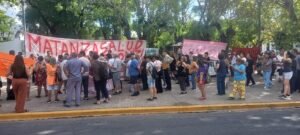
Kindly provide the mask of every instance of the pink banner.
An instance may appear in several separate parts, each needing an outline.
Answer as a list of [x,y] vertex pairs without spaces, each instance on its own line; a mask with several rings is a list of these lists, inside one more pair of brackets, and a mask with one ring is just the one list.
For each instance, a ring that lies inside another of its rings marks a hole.
[[58,38],[38,35],[30,33],[26,33],[26,44],[25,42],[26,50],[26,54],[43,55],[48,51],[54,56],[57,56],[62,54],[69,53],[69,54],[74,52],[78,53],[83,50],[84,51],[85,51],[87,55],[89,51],[93,51],[98,53],[99,54],[104,53],[102,54],[106,54],[110,49],[113,53],[115,53],[119,54],[120,58],[124,59],[126,54],[129,53],[133,52],[141,56],[144,56],[146,45],[146,41],[142,40],[84,40],[72,39]]
[[203,54],[203,56],[205,52],[208,52],[211,59],[216,60],[218,59],[218,55],[221,51],[226,49],[227,43],[219,42],[206,41],[192,40],[184,40],[182,50],[183,54],[187,54],[187,55],[191,52],[193,52],[193,54]]

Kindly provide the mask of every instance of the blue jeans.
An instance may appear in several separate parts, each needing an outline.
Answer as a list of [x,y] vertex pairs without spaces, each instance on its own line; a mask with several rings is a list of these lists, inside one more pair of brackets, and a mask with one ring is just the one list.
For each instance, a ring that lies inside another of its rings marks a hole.
[[217,85],[218,95],[225,95],[225,82],[226,74],[217,74]]
[[192,73],[191,76],[192,89],[196,89],[196,73]]
[[263,72],[264,84],[265,89],[266,88],[270,88],[271,86],[271,82],[270,77],[272,72],[270,71],[265,71]]

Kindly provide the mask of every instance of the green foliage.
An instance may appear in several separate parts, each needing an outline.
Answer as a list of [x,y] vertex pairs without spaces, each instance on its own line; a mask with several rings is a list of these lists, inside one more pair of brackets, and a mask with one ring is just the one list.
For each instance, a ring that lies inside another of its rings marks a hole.
[[4,14],[4,13],[5,12],[0,10],[0,42],[5,41],[12,40],[9,38],[13,35],[10,35],[14,33],[11,33],[11,29],[14,24],[15,23],[13,19],[9,17]]
[[[96,39],[129,39],[136,38],[131,36],[133,31],[137,34],[138,39],[146,40],[149,47],[153,47],[166,48],[172,44],[183,41],[184,38],[199,40],[208,40],[225,42],[229,44],[229,47],[249,47],[261,45],[263,43],[273,42],[279,47],[283,46],[289,48],[293,43],[300,42],[300,27],[299,23],[300,11],[300,4],[299,0],[26,0],[27,7],[26,12],[29,31],[35,33],[60,37]],[[11,3],[19,4],[16,0]]]

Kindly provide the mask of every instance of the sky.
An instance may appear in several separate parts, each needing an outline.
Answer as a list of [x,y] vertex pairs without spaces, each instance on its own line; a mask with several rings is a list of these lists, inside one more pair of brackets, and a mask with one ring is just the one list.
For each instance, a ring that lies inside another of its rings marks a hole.
[[21,7],[15,6],[12,7],[7,5],[0,5],[0,10],[1,10],[5,11],[6,15],[11,17],[15,19],[15,20],[18,25],[22,25],[22,21],[17,17],[17,14],[21,11]]

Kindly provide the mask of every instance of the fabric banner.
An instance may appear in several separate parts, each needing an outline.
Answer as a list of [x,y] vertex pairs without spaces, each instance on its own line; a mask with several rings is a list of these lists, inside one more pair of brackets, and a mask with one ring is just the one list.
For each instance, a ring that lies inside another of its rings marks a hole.
[[[6,77],[7,71],[8,73],[8,70],[12,63],[14,62],[15,56],[11,55],[10,55],[7,53],[0,52],[0,76]],[[29,58],[24,58],[25,65],[28,67],[33,67],[33,66],[35,62],[35,61]]]
[[244,53],[243,54],[245,55],[250,54],[251,57],[255,60],[256,60],[261,51],[259,47],[255,47],[253,48],[234,48],[233,47],[232,52],[236,52],[236,54]]
[[219,42],[206,41],[192,40],[184,40],[182,49],[182,53],[187,55],[191,52],[193,52],[193,54],[205,54],[203,53],[208,52],[211,59],[216,60],[218,59],[218,55],[221,51],[226,49],[227,43]]
[[53,56],[57,56],[63,54],[68,53],[70,54],[74,52],[78,53],[83,50],[84,51],[88,54],[88,52],[93,51],[98,53],[99,54],[103,53],[105,55],[110,50],[114,53],[118,54],[122,60],[123,59],[124,59],[127,53],[132,53],[132,52],[141,56],[144,56],[146,45],[146,41],[142,40],[84,40],[72,39],[58,38],[38,35],[30,33],[26,33],[26,44],[25,42],[26,50],[26,54],[28,55],[32,54],[37,55],[44,55],[49,51]]

